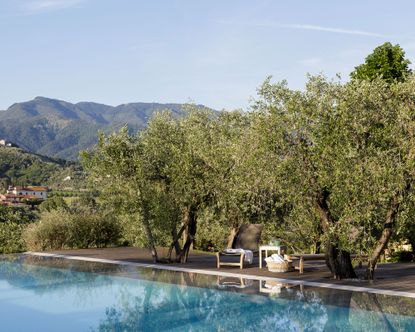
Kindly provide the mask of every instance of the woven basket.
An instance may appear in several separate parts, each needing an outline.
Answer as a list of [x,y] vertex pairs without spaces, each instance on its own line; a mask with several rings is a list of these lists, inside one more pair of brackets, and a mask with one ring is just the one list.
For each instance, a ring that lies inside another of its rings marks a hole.
[[292,262],[288,261],[283,261],[285,262],[267,262],[267,266],[269,271],[272,272],[288,272],[292,270],[293,269]]

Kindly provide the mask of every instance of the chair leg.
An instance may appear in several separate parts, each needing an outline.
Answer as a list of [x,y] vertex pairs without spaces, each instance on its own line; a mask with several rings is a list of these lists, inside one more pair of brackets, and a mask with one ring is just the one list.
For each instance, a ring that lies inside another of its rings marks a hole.
[[243,264],[245,255],[243,252],[240,257],[240,269],[243,269]]
[[220,269],[220,253],[218,252],[216,253],[217,263],[217,268]]
[[304,270],[304,259],[302,256],[300,259],[300,264],[299,262],[300,266],[299,266],[300,268],[300,274],[303,274]]
[[262,251],[260,248],[259,253],[259,268],[262,269]]

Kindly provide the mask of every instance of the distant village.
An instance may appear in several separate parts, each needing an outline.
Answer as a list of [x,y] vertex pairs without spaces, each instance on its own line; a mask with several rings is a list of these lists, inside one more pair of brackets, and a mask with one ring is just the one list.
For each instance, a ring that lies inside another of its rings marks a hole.
[[0,146],[9,147],[18,147],[17,145],[11,142],[6,140],[7,139],[0,139]]
[[9,186],[5,194],[0,194],[0,205],[15,206],[25,206],[40,203],[47,198],[50,189],[45,186]]
[[[39,203],[46,199],[50,190],[47,186],[9,186],[5,194],[0,193],[0,205],[13,206],[25,206],[34,204]],[[18,147],[17,145],[5,139],[0,139],[0,146],[7,147]]]

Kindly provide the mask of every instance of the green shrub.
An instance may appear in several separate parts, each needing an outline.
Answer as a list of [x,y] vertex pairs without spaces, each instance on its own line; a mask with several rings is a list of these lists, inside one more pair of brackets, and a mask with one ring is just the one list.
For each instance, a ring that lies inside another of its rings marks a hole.
[[22,207],[4,206],[0,205],[0,253],[8,253],[21,252],[26,250],[25,244],[22,238],[22,234],[27,226],[31,223],[37,220],[38,216],[35,212],[26,207]]
[[69,229],[65,214],[67,213],[62,210],[54,210],[54,211],[42,213],[40,222],[29,225],[23,235],[24,240],[29,250],[36,250],[59,249],[63,248],[69,233]]
[[78,248],[100,247],[104,247],[117,244],[121,236],[121,229],[118,223],[110,216],[97,213],[80,212],[69,219],[70,223],[70,232],[71,238],[69,238],[69,243],[71,247]]
[[389,261],[394,263],[399,262],[410,262],[414,260],[414,256],[412,252],[404,251],[396,251],[391,254]]
[[67,203],[65,201],[62,197],[58,196],[52,196],[54,197],[49,197],[39,205],[39,210],[43,212],[45,211],[49,211],[60,209],[67,209],[68,207]]
[[0,205],[0,223],[5,222],[13,222],[19,224],[25,224],[33,222],[37,220],[38,216],[35,212],[31,210],[27,207],[22,207],[4,206]]
[[30,225],[24,233],[24,239],[29,250],[52,250],[68,248],[80,248],[103,247],[118,244],[121,236],[121,229],[118,223],[111,217],[98,212],[87,209],[79,209],[75,210],[55,210],[42,213],[40,222]]
[[22,252],[26,250],[25,244],[22,238],[22,234],[27,225],[14,222],[0,222],[0,253],[9,253]]

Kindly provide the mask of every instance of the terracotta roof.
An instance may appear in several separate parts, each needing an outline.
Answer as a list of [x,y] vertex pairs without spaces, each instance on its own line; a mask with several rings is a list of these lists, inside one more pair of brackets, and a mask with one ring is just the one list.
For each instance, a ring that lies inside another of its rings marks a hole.
[[50,189],[46,186],[27,186],[26,188],[30,189],[28,190],[37,191],[47,191]]
[[49,191],[49,188],[46,186],[14,186],[16,187],[12,187],[11,190],[24,191]]

